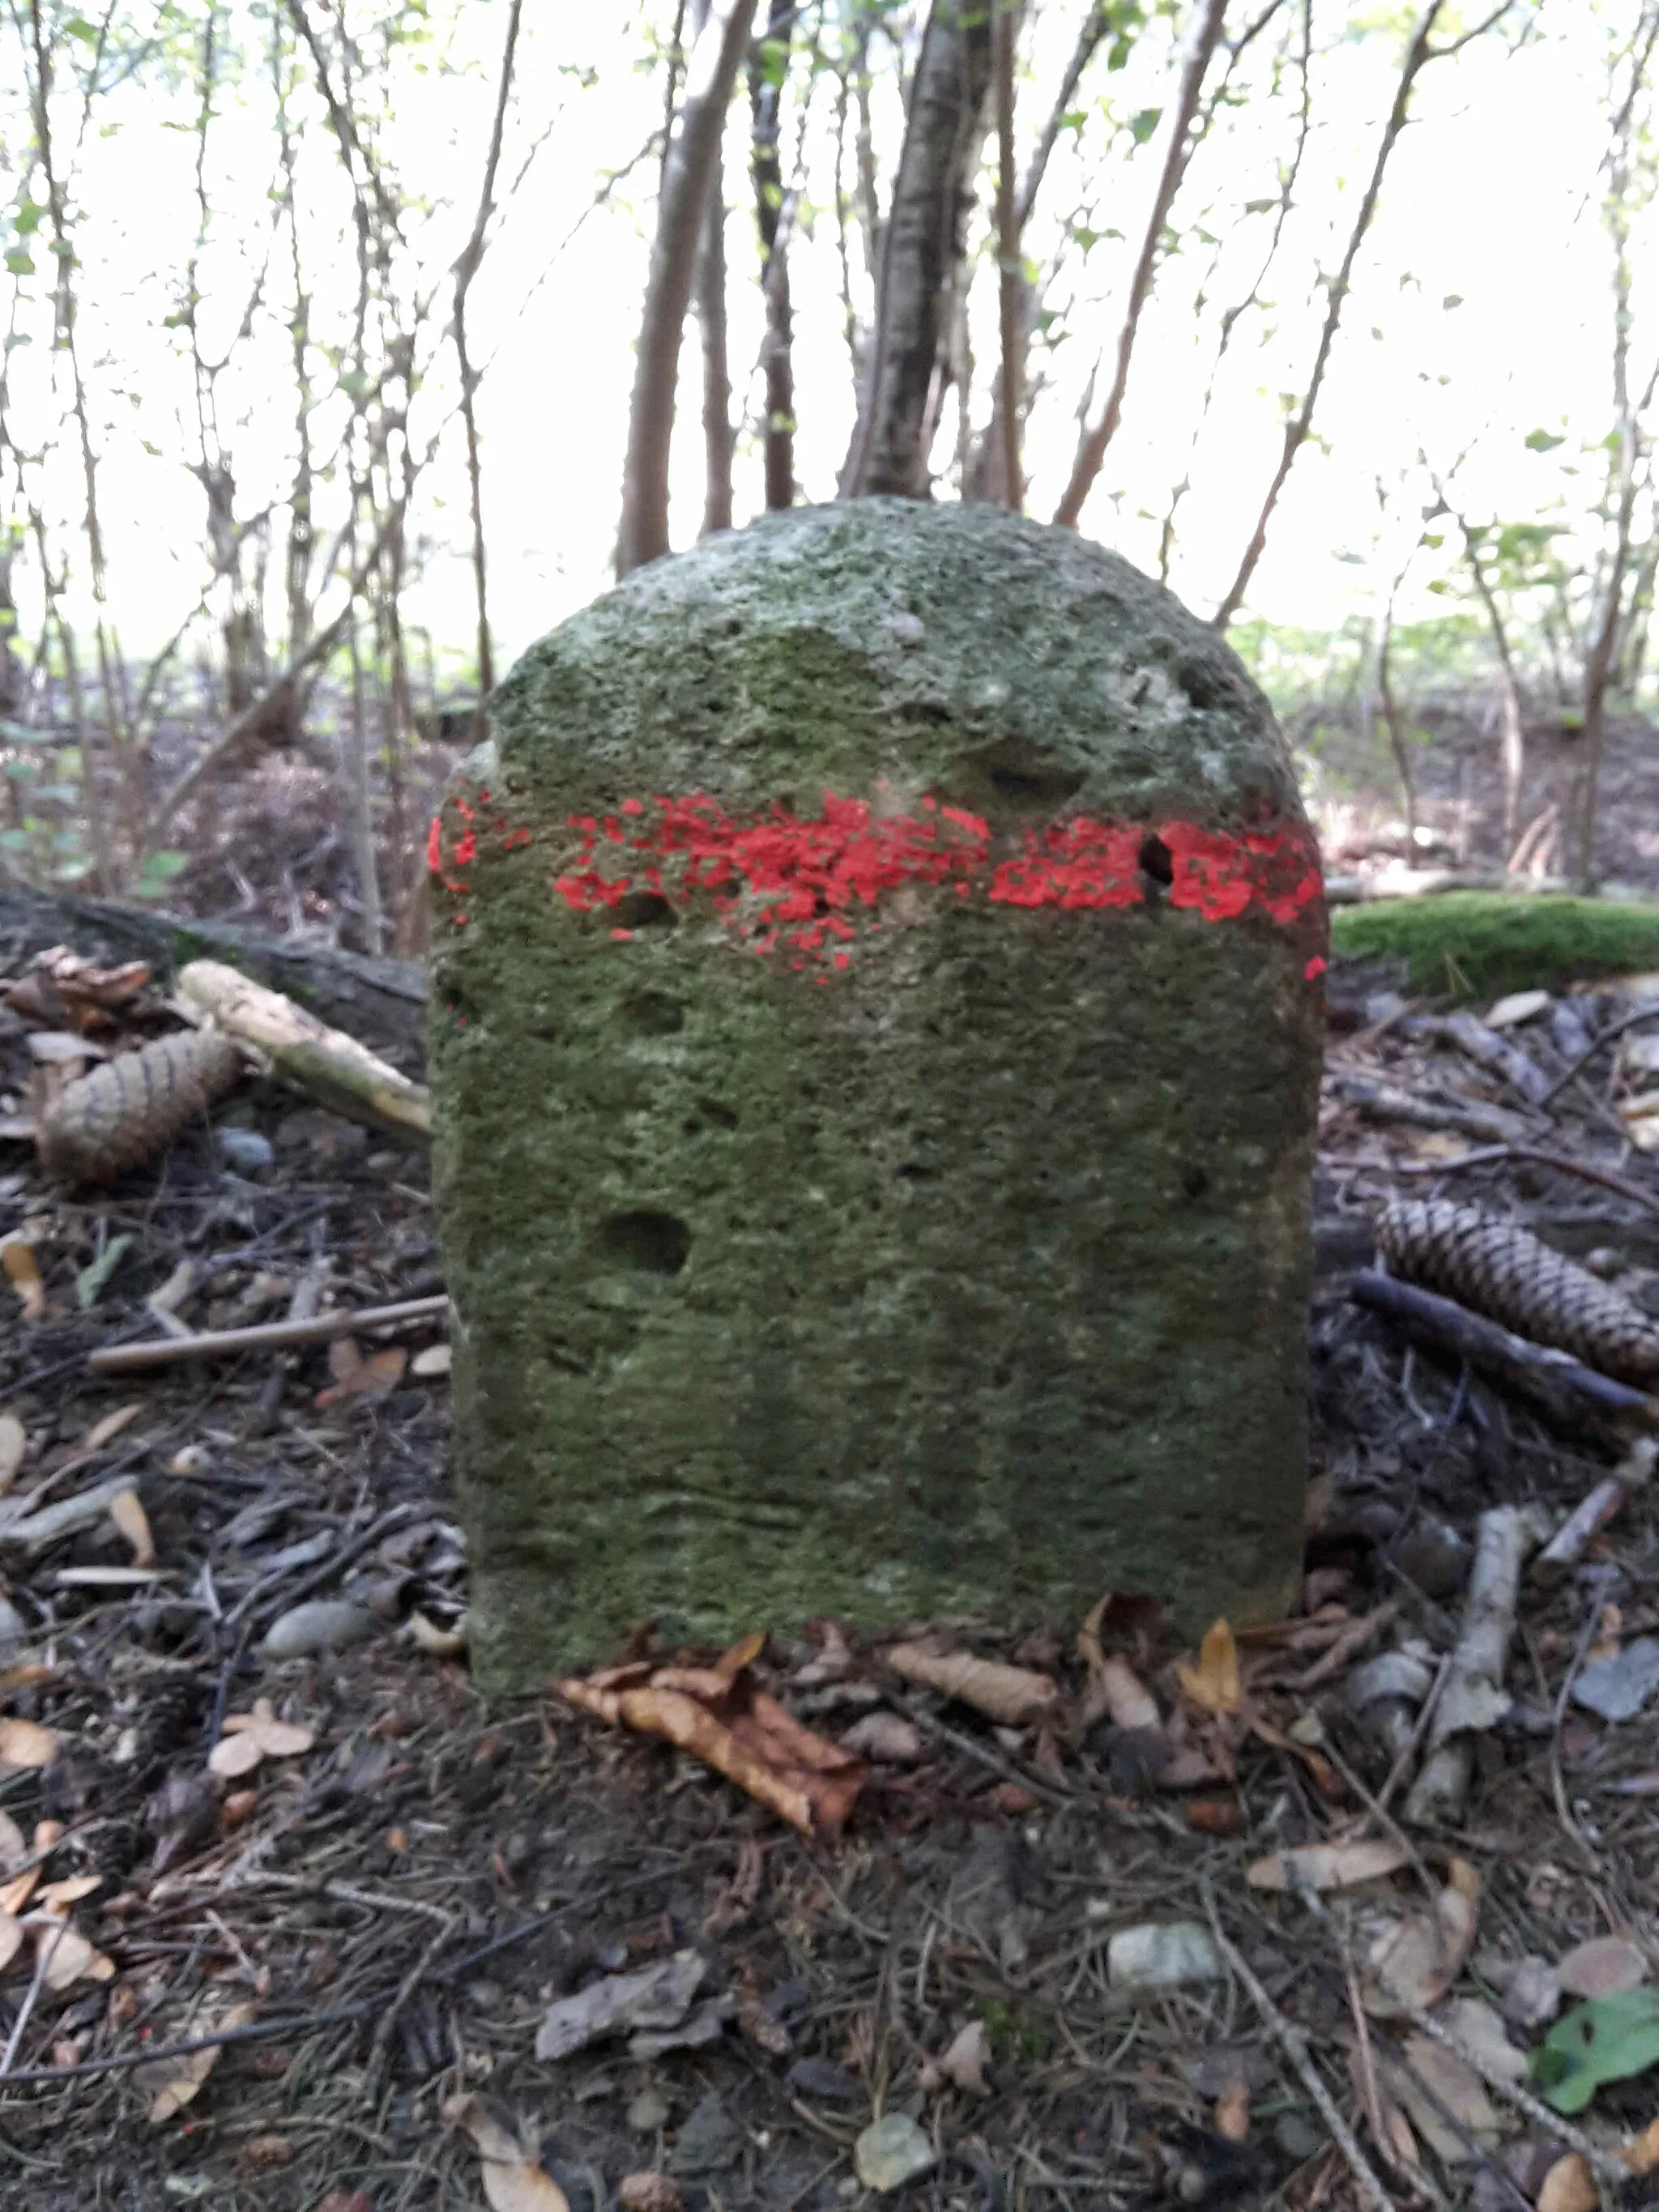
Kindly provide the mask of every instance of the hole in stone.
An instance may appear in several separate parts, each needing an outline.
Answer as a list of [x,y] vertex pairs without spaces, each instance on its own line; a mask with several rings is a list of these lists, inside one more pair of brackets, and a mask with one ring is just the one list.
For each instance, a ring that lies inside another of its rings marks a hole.
[[736,1110],[720,1102],[701,1097],[696,1103],[698,1111],[707,1121],[715,1127],[727,1130],[734,1128],[738,1125],[739,1116]]
[[655,1209],[638,1209],[611,1215],[602,1225],[599,1243],[608,1256],[641,1272],[673,1276],[684,1268],[692,1238],[687,1223],[670,1212]]
[[1205,1197],[1210,1190],[1210,1180],[1207,1171],[1200,1166],[1193,1166],[1185,1170],[1182,1176],[1182,1188],[1186,1197],[1195,1200]]
[[613,926],[635,930],[656,927],[670,928],[675,926],[678,917],[670,902],[660,895],[652,891],[635,891],[626,894],[607,910]]
[[950,722],[952,719],[950,708],[940,701],[922,699],[904,702],[898,708],[898,719],[902,722],[927,726],[938,726]]
[[896,1171],[899,1178],[911,1182],[932,1179],[934,1171],[920,1162],[910,1161],[902,1164]]
[[1178,661],[1175,671],[1177,679],[1194,706],[1202,711],[1229,705],[1233,696],[1231,685],[1222,673],[1198,659],[1188,657]]
[[1007,813],[1034,817],[1052,815],[1079,790],[1084,781],[1083,772],[1024,739],[1007,738],[978,749],[964,757],[960,766],[981,805]]
[[1150,835],[1143,842],[1138,853],[1138,865],[1142,872],[1157,884],[1168,887],[1173,884],[1173,861],[1171,854],[1163,840],[1155,835]]
[[620,1011],[623,1023],[640,1034],[659,1036],[672,1034],[683,1028],[685,1018],[682,1005],[665,993],[645,991],[631,994],[623,1001]]

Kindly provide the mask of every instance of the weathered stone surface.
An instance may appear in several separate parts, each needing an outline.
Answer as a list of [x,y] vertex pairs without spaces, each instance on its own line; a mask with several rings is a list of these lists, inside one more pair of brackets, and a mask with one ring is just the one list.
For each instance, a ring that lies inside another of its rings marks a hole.
[[1291,769],[1267,707],[1215,634],[1119,559],[1075,537],[988,510],[871,501],[781,515],[644,569],[526,653],[492,702],[493,745],[475,755],[433,833],[437,921],[431,1020],[439,1222],[457,1308],[457,1443],[476,1586],[474,1652],[485,1681],[503,1686],[605,1653],[619,1632],[653,1615],[672,1640],[836,1613],[867,1625],[947,1611],[1009,1618],[1074,1611],[1109,1588],[1159,1590],[1189,1627],[1272,1613],[1295,1586],[1304,1470],[1303,1363],[1324,909]]

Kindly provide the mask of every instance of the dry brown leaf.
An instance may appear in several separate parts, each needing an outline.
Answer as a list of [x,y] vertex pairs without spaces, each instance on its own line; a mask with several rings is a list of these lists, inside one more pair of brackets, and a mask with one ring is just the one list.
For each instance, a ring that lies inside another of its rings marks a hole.
[[292,1758],[310,1749],[315,1740],[313,1731],[276,1719],[269,1699],[257,1699],[252,1713],[227,1715],[223,1723],[223,1735],[209,1756],[209,1770],[223,1778],[233,1778],[251,1772],[265,1757]]
[[753,1683],[748,1668],[766,1639],[760,1634],[733,1647],[714,1668],[652,1668],[647,1662],[603,1670],[588,1679],[569,1679],[554,1686],[569,1702],[615,1724],[667,1741],[716,1769],[807,1836],[832,1838],[839,1834],[867,1777],[865,1765],[840,1747],[816,1735]]
[[1405,1848],[1386,1839],[1335,1844],[1316,1844],[1287,1848],[1256,1860],[1246,1869],[1246,1881],[1255,1889],[1283,1893],[1292,1889],[1336,1890],[1388,1876],[1409,1862]]
[[136,1491],[124,1489],[111,1500],[108,1510],[111,1520],[133,1553],[133,1565],[147,1569],[155,1564],[155,1548],[147,1515]]
[[1053,1715],[1060,1695],[1054,1680],[1048,1674],[984,1660],[966,1653],[940,1655],[913,1643],[893,1645],[884,1655],[886,1664],[902,1677],[969,1704],[1000,1725],[1016,1727]]
[[469,1638],[467,1615],[464,1614],[450,1627],[441,1627],[417,1608],[410,1614],[408,1625],[412,1640],[423,1653],[436,1657],[454,1657],[466,1649]]
[[9,1911],[0,1911],[0,1972],[7,1966],[22,1945],[25,1933],[21,1923]]
[[0,1887],[0,1913],[9,1917],[21,1915],[40,1882],[41,1869],[37,1865],[25,1869]]
[[21,1830],[9,1814],[0,1809],[0,1873],[9,1875],[15,1871],[30,1854],[29,1844]]
[[1469,1863],[1454,1856],[1449,1863],[1447,1885],[1438,1894],[1433,1916],[1419,1911],[1386,1926],[1374,1938],[1367,1953],[1369,1983],[1364,1994],[1365,2008],[1377,2017],[1394,2018],[1432,2007],[1449,1989],[1461,1970],[1475,1934],[1480,1893],[1480,1876]]
[[41,1769],[47,1765],[58,1750],[58,1738],[56,1730],[20,1717],[0,1718],[0,1766],[22,1770]]
[[[152,2126],[161,2124],[191,2102],[219,2060],[222,2046],[217,2044],[179,2056],[149,2062],[135,2069],[135,2079],[153,2098],[148,2120]],[[257,2016],[258,2006],[249,2002],[234,2008],[213,2024],[215,2032],[231,2030],[246,2025]]]
[[11,1411],[0,1412],[0,1495],[9,1489],[23,1462],[27,1448],[27,1436],[21,1421]]
[[1248,2138],[1249,2121],[1249,2100],[1248,2088],[1242,2082],[1234,2084],[1218,2098],[1213,2114],[1216,2132],[1228,2141],[1241,2143]]
[[842,1745],[849,1753],[882,1764],[913,1764],[924,1755],[927,1741],[911,1722],[890,1712],[877,1710],[866,1714],[842,1734]]
[[1184,1694],[1200,1710],[1218,1717],[1237,1712],[1243,1703],[1243,1689],[1236,1641],[1225,1619],[1217,1620],[1203,1640],[1196,1668],[1177,1659],[1174,1668]]
[[1620,2155],[1632,2172],[1638,2175],[1645,2175],[1659,2168],[1659,2117],[1656,2117],[1640,2135],[1629,2139],[1620,2148]]
[[1077,1735],[1084,1734],[1104,1715],[1121,1729],[1157,1729],[1163,1721],[1156,1702],[1127,1659],[1104,1651],[1102,1630],[1115,1601],[1109,1595],[1096,1602],[1079,1630],[1077,1650],[1088,1671],[1087,1683],[1073,1723]]
[[100,1449],[121,1433],[134,1421],[143,1409],[143,1401],[130,1401],[107,1413],[94,1423],[88,1431],[79,1449],[82,1453],[89,1454]]
[[1597,2212],[1601,2203],[1600,2193],[1588,2162],[1581,2154],[1573,2152],[1558,2160],[1548,2170],[1536,2200],[1537,2212]]
[[364,1359],[354,1341],[349,1337],[333,1340],[329,1347],[329,1364],[336,1381],[317,1393],[314,1402],[319,1408],[325,1408],[349,1396],[380,1395],[392,1389],[402,1377],[408,1362],[408,1352],[402,1346],[391,1346]]
[[418,1379],[432,1379],[448,1376],[453,1370],[453,1349],[447,1342],[425,1346],[415,1353],[410,1364],[410,1373]]
[[[1474,2068],[1425,2033],[1417,2033],[1407,2039],[1402,2050],[1408,2070],[1401,2070],[1390,2082],[1419,2133],[1443,2162],[1451,2166],[1467,2163],[1479,2154],[1449,2124],[1448,2114],[1477,2145],[1490,2148],[1498,2139],[1501,2123],[1486,2087]],[[1433,2092],[1432,2101],[1425,2090],[1425,2082]]]
[[569,2212],[565,2194],[538,2164],[529,2161],[519,2140],[475,2094],[453,2097],[444,2106],[445,2117],[469,2134],[481,2158],[483,2193],[493,2212]]
[[46,1313],[46,1293],[34,1250],[23,1238],[13,1237],[0,1242],[0,1264],[21,1304],[25,1320],[33,1322],[41,1320]]
[[97,1891],[102,1885],[102,1876],[86,1875],[57,1881],[45,1885],[38,1893],[38,1904],[43,1908],[59,1912]]

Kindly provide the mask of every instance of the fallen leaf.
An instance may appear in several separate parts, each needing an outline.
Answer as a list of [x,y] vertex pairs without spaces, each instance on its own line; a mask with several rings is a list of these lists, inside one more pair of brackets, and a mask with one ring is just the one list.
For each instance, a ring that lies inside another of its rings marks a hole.
[[467,1615],[464,1614],[450,1627],[441,1627],[417,1608],[411,1611],[407,1623],[412,1641],[426,1655],[436,1657],[457,1656],[467,1648],[469,1635]]
[[1536,2212],[1597,2212],[1601,2198],[1589,2164],[1582,2154],[1574,2151],[1558,2160],[1548,2170],[1536,2200]]
[[1278,1893],[1306,1889],[1322,1893],[1349,1887],[1389,1875],[1408,1863],[1408,1854],[1401,1845],[1384,1839],[1335,1844],[1316,1844],[1290,1847],[1260,1858],[1246,1868],[1246,1881],[1253,1888]]
[[1163,1720],[1156,1702],[1126,1659],[1105,1651],[1103,1640],[1104,1625],[1115,1602],[1110,1595],[1097,1601],[1080,1626],[1076,1648],[1088,1671],[1088,1680],[1076,1719],[1077,1733],[1084,1734],[1105,1715],[1120,1729],[1158,1729]]
[[884,1764],[900,1765],[915,1763],[923,1756],[927,1742],[915,1725],[901,1717],[883,1711],[867,1713],[842,1734],[842,1747],[859,1757]]
[[492,2114],[482,2099],[475,2095],[462,2095],[450,2099],[444,2107],[445,2117],[469,2134],[481,2158],[483,2192],[492,2212],[569,2212],[565,2194],[539,2165],[529,2160],[517,2136]]
[[1249,2121],[1249,2103],[1248,2089],[1240,2082],[1228,2089],[1217,2100],[1213,2116],[1216,2132],[1231,2142],[1243,2142],[1248,2138]]
[[1447,2004],[1442,2015],[1443,2024],[1489,2083],[1495,2078],[1517,2083],[1524,2081],[1528,2071],[1528,2057],[1509,2040],[1503,2019],[1492,2007],[1480,1999],[1460,1999]]
[[94,1453],[102,1449],[126,1429],[143,1410],[143,1401],[131,1401],[111,1411],[94,1422],[82,1440],[79,1451],[84,1454]]
[[1639,1986],[1649,1978],[1649,1963],[1644,1952],[1627,1938],[1611,1936],[1589,1940],[1569,1951],[1558,1963],[1557,1972],[1561,1988],[1571,1995],[1586,2000],[1603,1997]]
[[1601,2085],[1642,2074],[1659,2061],[1659,1991],[1641,1987],[1582,2004],[1557,2022],[1532,2056],[1532,2077],[1547,2101],[1559,2112],[1571,2114],[1582,2111]]
[[[1407,2038],[1402,2049],[1407,2068],[1394,2075],[1391,2084],[1417,2130],[1444,2163],[1454,2166],[1470,2162],[1479,2153],[1448,2124],[1447,2114],[1456,2120],[1480,2148],[1490,2148],[1498,2139],[1499,2118],[1482,2081],[1473,2068],[1426,2033],[1418,2033]],[[1433,2090],[1433,2103],[1424,2090],[1424,2081]]]
[[259,2172],[278,2170],[291,2163],[296,2154],[297,2147],[293,2138],[278,2134],[268,2133],[251,2137],[243,2143],[237,2154],[237,2166],[244,2171]]
[[1659,1638],[1641,1636],[1615,1654],[1587,1665],[1575,1680],[1571,1694],[1575,1703],[1607,1721],[1616,1723],[1633,1717],[1659,1687]]
[[1548,1008],[1551,1003],[1551,994],[1540,988],[1530,988],[1510,994],[1499,999],[1488,1011],[1485,1018],[1487,1028],[1499,1030],[1527,1022]]
[[446,1343],[424,1346],[415,1354],[410,1363],[410,1373],[419,1379],[429,1379],[446,1376],[451,1373],[453,1364],[453,1347]]
[[1236,1641],[1225,1619],[1217,1620],[1203,1640],[1196,1668],[1178,1659],[1174,1668],[1182,1688],[1189,1701],[1205,1711],[1218,1717],[1236,1713],[1243,1704],[1243,1690]]
[[9,1489],[21,1465],[27,1449],[27,1437],[23,1425],[15,1413],[0,1411],[0,1495]]
[[0,1767],[28,1770],[45,1768],[57,1752],[59,1739],[56,1731],[23,1718],[0,1718]]
[[108,1510],[112,1521],[133,1553],[133,1565],[147,1569],[155,1564],[155,1550],[149,1520],[136,1490],[122,1490],[111,1500]]
[[574,1995],[554,2002],[544,2014],[536,2038],[535,2056],[543,2062],[556,2062],[608,2037],[641,2030],[674,2028],[684,2020],[708,1973],[707,1960],[688,1949],[641,1971],[606,1976]]
[[89,1265],[78,1272],[76,1277],[76,1305],[83,1312],[89,1311],[96,1304],[104,1289],[137,1239],[131,1232],[125,1232],[110,1238]]
[[0,1243],[0,1264],[21,1306],[25,1320],[33,1323],[42,1319],[46,1312],[46,1294],[37,1260],[32,1247],[23,1239],[14,1236]]
[[321,1410],[349,1395],[379,1395],[392,1389],[402,1377],[409,1360],[405,1347],[392,1346],[364,1359],[353,1340],[346,1336],[334,1340],[329,1346],[329,1364],[335,1382],[317,1392],[314,1403]]
[[3,1970],[21,1947],[24,1938],[24,1929],[20,1921],[9,1911],[0,1911],[0,1970]]
[[266,1757],[295,1757],[310,1749],[315,1741],[313,1730],[276,1719],[270,1700],[258,1699],[252,1713],[228,1715],[223,1722],[223,1733],[209,1756],[209,1770],[222,1778],[234,1778],[252,1771]]
[[33,1935],[37,1958],[46,1989],[58,1993],[82,1978],[100,1982],[112,1980],[116,1972],[114,1961],[100,1952],[65,1918],[56,1912],[31,1912],[22,1923]]
[[1641,2134],[1628,2140],[1620,2148],[1620,2155],[1632,2172],[1638,2175],[1644,2175],[1659,2168],[1659,2118],[1656,2118]]
[[1188,1826],[1200,1832],[1220,1835],[1236,1834],[1244,1826],[1244,1814],[1235,1800],[1195,1798],[1184,1801],[1180,1809]]
[[0,1809],[0,1873],[11,1875],[30,1854],[29,1844],[19,1826],[9,1814]]
[[1397,2017],[1436,2004],[1460,1972],[1475,1934],[1480,1892],[1480,1876],[1468,1863],[1455,1856],[1449,1863],[1448,1881],[1437,1898],[1433,1916],[1420,1911],[1385,1924],[1373,1938],[1367,1951],[1368,1984],[1364,1992],[1365,2009],[1379,2018]]
[[960,2029],[936,2064],[939,2075],[962,2093],[981,2097],[990,2093],[984,2072],[990,2056],[988,2028],[983,2020],[976,2019]]
[[939,1654],[915,1643],[891,1646],[884,1655],[885,1663],[902,1677],[965,1702],[1003,1726],[1018,1727],[1052,1714],[1060,1696],[1054,1680],[1047,1674],[978,1658],[969,1653]]
[[96,1892],[102,1885],[102,1877],[95,1875],[87,1875],[55,1881],[42,1887],[38,1893],[38,1903],[41,1906],[60,1913],[75,1903]]
[[721,1772],[808,1837],[832,1838],[839,1833],[867,1778],[862,1761],[808,1729],[775,1698],[756,1688],[749,1667],[765,1639],[762,1634],[734,1645],[714,1668],[653,1668],[648,1662],[636,1662],[554,1686],[569,1702],[608,1721],[668,1741]]
[[[191,2103],[218,2062],[222,2045],[215,2044],[179,2056],[148,2062],[135,2069],[135,2080],[153,2096],[148,2120],[151,2127],[161,2124]],[[246,2025],[257,2015],[257,2005],[247,2003],[235,2007],[212,2024],[211,2032],[227,2031]]]

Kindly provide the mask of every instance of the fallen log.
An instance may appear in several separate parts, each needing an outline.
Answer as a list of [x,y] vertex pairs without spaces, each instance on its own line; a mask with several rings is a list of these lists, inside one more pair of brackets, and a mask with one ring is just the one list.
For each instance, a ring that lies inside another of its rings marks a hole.
[[1328,1074],[1328,1084],[1330,1094],[1376,1120],[1461,1132],[1504,1145],[1522,1141],[1532,1134],[1531,1124],[1516,1113],[1471,1101],[1433,1100],[1352,1070],[1339,1068]]
[[135,958],[145,960],[166,980],[189,961],[204,957],[223,962],[291,998],[318,1018],[351,1034],[410,1069],[422,1065],[426,988],[423,967],[416,963],[373,957],[295,939],[276,939],[228,923],[173,915],[137,906],[47,894],[25,886],[0,884],[0,971],[17,969],[36,952],[62,943],[88,957],[114,964]]
[[1358,1304],[1398,1324],[1411,1340],[1431,1351],[1451,1355],[1534,1404],[1557,1425],[1582,1431],[1586,1423],[1626,1440],[1638,1433],[1659,1431],[1659,1398],[1600,1373],[1568,1356],[1521,1338],[1447,1298],[1368,1268],[1353,1275],[1348,1294]]

